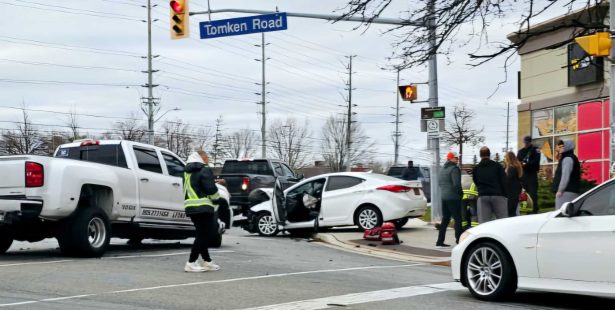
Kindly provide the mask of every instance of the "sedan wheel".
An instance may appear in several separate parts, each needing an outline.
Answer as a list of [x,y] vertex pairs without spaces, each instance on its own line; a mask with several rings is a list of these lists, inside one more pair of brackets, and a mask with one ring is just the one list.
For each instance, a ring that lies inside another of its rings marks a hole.
[[516,277],[514,267],[512,261],[507,254],[498,246],[491,243],[481,243],[473,247],[464,261],[463,269],[465,273],[465,278],[467,282],[470,292],[476,297],[483,300],[497,300],[512,294],[516,289]]
[[279,230],[278,225],[273,216],[267,213],[263,213],[258,216],[256,220],[257,228],[259,235],[266,236],[274,236],[278,234]]
[[376,207],[370,206],[362,207],[357,214],[355,219],[355,223],[359,226],[360,229],[365,230],[375,228],[373,227],[381,226],[383,221],[381,215],[379,211]]

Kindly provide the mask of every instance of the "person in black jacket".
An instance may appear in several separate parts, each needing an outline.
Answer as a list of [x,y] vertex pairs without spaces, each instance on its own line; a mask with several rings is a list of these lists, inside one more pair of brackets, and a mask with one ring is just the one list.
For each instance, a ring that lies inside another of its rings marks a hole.
[[413,165],[413,161],[408,161],[408,167],[405,168],[402,174],[402,177],[400,177],[404,180],[418,180],[419,175],[418,174],[418,168],[414,167]]
[[480,224],[490,221],[494,215],[498,219],[508,217],[508,213],[506,187],[506,177],[502,165],[490,159],[490,150],[486,147],[481,147],[480,152],[481,160],[478,165],[474,167],[472,175],[475,184],[479,193],[478,204],[478,219]]
[[447,160],[443,167],[439,173],[439,185],[441,192],[442,210],[443,214],[439,229],[438,238],[436,242],[436,247],[450,247],[450,245],[444,243],[446,232],[452,215],[455,223],[455,236],[457,244],[462,233],[461,214],[462,199],[463,193],[461,183],[461,173],[458,166],[459,160],[459,156],[454,152],[449,152],[447,155]]
[[504,157],[504,166],[506,174],[508,209],[508,216],[513,217],[519,215],[518,210],[519,196],[521,193],[522,186],[521,185],[521,178],[523,174],[523,169],[521,164],[513,152],[507,152]]
[[521,180],[523,187],[532,199],[533,211],[534,214],[538,213],[538,173],[540,169],[540,151],[532,143],[532,138],[529,136],[525,136],[523,140],[524,143],[524,147],[518,151],[517,158],[522,163],[523,169],[523,176]]
[[[208,156],[204,151],[200,150],[193,153],[189,156],[185,170],[184,179],[184,193],[185,197],[184,204],[186,215],[190,217],[195,226],[196,232],[194,243],[187,263],[184,270],[187,272],[199,272],[220,270],[220,266],[213,262],[209,254],[208,247],[213,237],[216,233],[217,225],[215,215],[215,206],[220,198],[212,170],[208,166]],[[199,255],[203,258],[202,262],[197,262]]]

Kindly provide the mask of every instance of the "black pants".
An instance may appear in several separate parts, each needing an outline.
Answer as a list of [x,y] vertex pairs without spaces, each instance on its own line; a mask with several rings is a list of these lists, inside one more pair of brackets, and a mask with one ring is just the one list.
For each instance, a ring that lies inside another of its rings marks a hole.
[[436,244],[439,245],[444,243],[447,228],[450,222],[451,216],[452,216],[455,222],[455,237],[457,242],[462,232],[461,221],[461,211],[462,203],[461,199],[455,199],[453,200],[442,200],[442,212],[443,214],[442,221],[439,228],[439,233],[438,238]]
[[523,187],[531,198],[533,203],[533,214],[537,214],[539,209],[538,198],[538,182],[537,175],[535,174],[527,174],[529,175],[524,175],[522,179],[522,183]]
[[508,197],[507,201],[508,205],[508,215],[509,217],[513,217],[517,216],[517,211],[519,200],[519,195],[514,196]]
[[462,212],[463,220],[465,225],[461,225],[466,229],[470,229],[472,226],[472,212],[477,213],[477,200],[475,199],[465,199],[461,202],[463,203]]
[[189,216],[194,224],[196,230],[196,234],[195,238],[190,255],[189,262],[195,262],[198,258],[200,254],[205,261],[210,262],[211,260],[208,249],[210,242],[216,233],[217,226],[215,220],[215,215],[212,213],[200,213]]

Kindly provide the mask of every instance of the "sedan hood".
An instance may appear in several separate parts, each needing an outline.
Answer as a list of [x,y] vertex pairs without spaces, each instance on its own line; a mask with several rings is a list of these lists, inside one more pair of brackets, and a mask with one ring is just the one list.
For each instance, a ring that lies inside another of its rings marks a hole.
[[547,220],[554,217],[560,213],[558,210],[550,212],[532,215],[519,216],[491,221],[486,223],[481,224],[467,231],[473,235],[506,235],[517,232],[530,233],[536,233]]

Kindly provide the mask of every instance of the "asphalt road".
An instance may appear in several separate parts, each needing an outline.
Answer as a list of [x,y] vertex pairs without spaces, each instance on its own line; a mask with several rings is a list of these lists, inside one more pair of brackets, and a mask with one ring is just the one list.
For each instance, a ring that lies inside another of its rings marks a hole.
[[255,309],[317,309],[328,308],[361,309],[478,309],[523,308],[543,309],[558,308],[598,308],[612,306],[613,300],[577,296],[521,292],[512,301],[504,303],[486,303],[475,300],[459,284],[452,282],[449,268],[422,264],[409,264],[358,255],[333,249],[318,243],[281,236],[274,238],[259,238],[235,228],[226,235],[221,248],[213,251],[213,259],[223,267],[222,271],[193,274],[183,273],[183,267],[188,255],[190,239],[180,243],[147,241],[139,247],[125,245],[123,240],[114,240],[112,250],[102,259],[79,259],[63,257],[57,249],[57,243],[51,240],[36,244],[16,243],[4,256],[0,256],[0,308],[31,309]]

